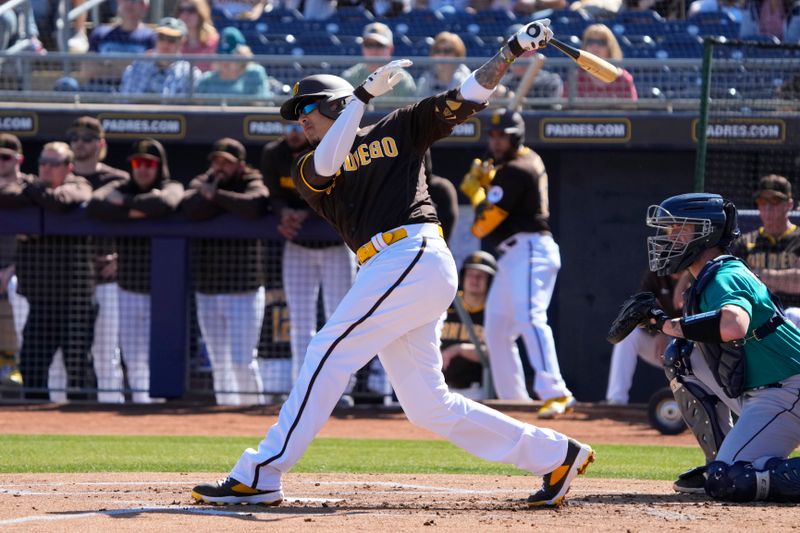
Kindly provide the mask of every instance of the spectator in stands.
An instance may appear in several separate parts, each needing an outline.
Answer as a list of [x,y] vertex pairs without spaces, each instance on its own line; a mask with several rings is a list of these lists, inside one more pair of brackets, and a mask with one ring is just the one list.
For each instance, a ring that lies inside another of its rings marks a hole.
[[[94,300],[97,307],[91,352],[98,386],[98,401],[102,403],[124,403],[124,397],[122,393],[124,386],[119,347],[119,326],[117,268],[117,257],[114,238],[94,238],[94,267],[95,281]],[[74,173],[87,179],[94,190],[98,189],[109,183],[129,179],[129,172],[109,166],[102,162],[106,155],[107,149],[104,129],[99,120],[90,116],[83,116],[74,120],[67,132],[67,139],[74,155]]]
[[[20,359],[20,369],[30,398],[45,399],[49,396],[43,390],[47,383],[48,368],[57,350],[61,349],[67,371],[67,393],[74,397],[85,397],[85,392],[74,392],[94,385],[94,376],[88,363],[94,317],[92,255],[88,238],[81,236],[29,236],[20,238],[17,243],[16,272],[19,278],[18,293],[27,298],[30,310],[23,332],[23,341]],[[32,180],[26,180],[19,192],[33,204],[52,212],[61,213],[72,210],[91,198],[91,186],[86,179],[73,174],[73,153],[65,142],[52,142],[44,145],[39,158],[39,177]]]
[[297,236],[306,221],[320,219],[296,190],[291,175],[291,167],[295,158],[311,148],[299,124],[290,124],[283,139],[267,144],[263,150],[261,168],[269,191],[272,210],[279,215],[278,231],[286,240],[282,257],[283,286],[289,313],[292,356],[292,385],[296,380],[308,346],[317,328],[317,303],[321,286],[326,321],[352,285],[356,271],[355,256],[338,237],[328,241],[309,240]]
[[515,13],[518,17],[528,17],[535,12],[547,9],[551,9],[558,10],[566,8],[568,3],[567,0],[496,0],[492,5],[492,9],[509,9]]
[[[256,353],[265,310],[264,269],[264,248],[261,240],[229,239],[198,239],[192,242],[192,261],[198,321],[210,358],[217,403],[221,405],[242,405],[263,403],[263,391]],[[246,152],[242,143],[230,138],[224,138],[215,142],[209,156],[210,168],[191,182],[182,202],[182,209],[188,218],[197,220],[208,219],[223,213],[233,213],[246,218],[258,218],[266,212],[269,193],[260,173],[246,164]]]
[[[182,54],[215,54],[219,43],[220,37],[212,22],[210,8],[207,0],[179,0],[176,5],[175,16],[184,22],[188,30],[187,37],[182,46],[181,50]],[[194,65],[204,72],[210,70],[212,64],[208,62],[199,62]]]
[[[120,54],[142,54],[156,46],[156,33],[143,23],[149,8],[149,0],[118,0],[118,13],[119,21],[112,24],[99,26],[92,31],[89,41],[89,51],[103,55]],[[83,66],[83,75],[89,79],[84,89],[89,91],[110,92],[116,88],[123,71],[127,65],[124,61],[109,61],[101,63],[96,61],[85,62]]]
[[761,178],[754,196],[762,225],[758,229],[742,235],[734,244],[732,254],[745,259],[750,267],[759,277],[781,300],[785,308],[787,317],[796,325],[800,326],[800,228],[789,220],[789,213],[795,205],[792,194],[792,186],[788,179],[783,176],[772,174]]
[[[189,62],[184,60],[173,61],[169,60],[160,61],[152,59],[136,60],[125,69],[120,86],[119,92],[125,94],[158,94],[166,96],[184,95],[189,93],[201,75],[199,69],[193,68]],[[157,40],[155,49],[148,55],[154,56],[161,55],[178,55],[187,37],[187,28],[182,20],[171,17],[165,17],[159,21],[156,31]]]
[[[7,11],[0,16],[0,51],[5,50],[16,43],[24,39],[30,39],[29,45],[22,50],[24,51],[43,51],[42,43],[38,39],[39,33],[33,10],[29,3],[26,8],[24,4],[8,11]],[[0,0],[0,6],[8,1],[6,0]]]
[[623,0],[577,0],[569,4],[569,9],[573,11],[578,11],[587,15],[592,18],[613,18],[623,7]]
[[[483,371],[482,361],[467,327],[454,303],[448,308],[441,335],[442,368],[446,382],[451,390],[462,394],[474,400],[486,399],[481,388]],[[484,338],[484,310],[490,283],[497,271],[496,261],[488,252],[476,251],[469,255],[463,262],[459,278],[461,287],[455,298],[459,298],[474,327],[474,334],[481,342],[481,349],[486,355],[486,348]]]
[[[393,32],[386,24],[376,22],[365,25],[362,34],[362,55],[366,62],[359,63],[345,70],[340,76],[356,87],[375,70],[387,62],[394,52]],[[404,70],[397,73],[402,78],[392,91],[392,96],[403,97],[410,97],[416,94],[416,85],[411,75]]]
[[757,35],[771,35],[784,42],[796,44],[800,39],[800,0],[747,0],[742,13],[742,20],[740,28],[740,37],[745,38]]
[[[195,90],[197,94],[249,96],[258,99],[268,98],[272,96],[269,79],[264,69],[261,65],[248,61],[217,61],[213,70],[203,74]],[[251,49],[245,43],[244,35],[236,28],[228,27],[222,31],[217,53],[221,55],[233,55],[248,58],[253,56]]]
[[336,11],[337,7],[341,5],[337,0],[269,0],[264,11],[270,11],[274,9],[293,9],[301,12],[305,20],[323,20],[333,15]]
[[783,82],[776,90],[776,97],[780,99],[789,100],[800,100],[800,74],[793,74],[789,79]]
[[364,0],[361,4],[377,18],[391,18],[410,11],[412,6],[412,0]]
[[[146,237],[122,237],[117,240],[118,259],[120,341],[133,403],[150,403],[154,401],[149,395],[150,379],[150,239]],[[183,196],[183,186],[178,182],[171,180],[166,153],[162,145],[154,139],[145,139],[135,142],[129,159],[132,178],[112,181],[95,191],[88,207],[89,214],[101,219],[117,221],[164,217],[175,212]]]
[[738,0],[694,0],[689,6],[687,13],[687,18],[691,18],[699,13],[723,11],[733,16],[736,21],[741,23],[743,15],[741,7],[742,3]]
[[[58,16],[58,3],[51,0],[29,0],[33,10],[36,23],[42,33],[43,40],[46,42],[51,42],[58,39],[55,22]],[[89,43],[86,31],[86,22],[87,16],[85,12],[73,20],[71,29],[72,33],[67,42],[67,51],[74,53],[86,53],[89,47]],[[76,8],[85,3],[85,0],[71,0],[67,5],[67,11]]]
[[[580,98],[616,98],[634,100],[638,98],[632,76],[627,70],[620,68],[620,74],[614,82],[608,84],[595,78],[582,69],[577,68],[575,91],[575,95]],[[603,24],[592,24],[584,31],[582,39],[582,49],[608,60],[619,61],[623,59],[623,53],[617,40],[610,28]],[[572,88],[565,81],[564,88],[564,96],[568,97]]]
[[235,19],[257,20],[264,11],[266,6],[270,4],[270,0],[213,0],[214,7],[221,9],[226,13],[228,17]]
[[[466,65],[455,63],[436,63],[420,75],[417,85],[417,97],[428,97],[460,86],[463,81],[470,75],[471,71]],[[459,36],[451,32],[443,31],[436,35],[430,49],[429,54],[431,58],[464,58],[466,54],[466,46]]]

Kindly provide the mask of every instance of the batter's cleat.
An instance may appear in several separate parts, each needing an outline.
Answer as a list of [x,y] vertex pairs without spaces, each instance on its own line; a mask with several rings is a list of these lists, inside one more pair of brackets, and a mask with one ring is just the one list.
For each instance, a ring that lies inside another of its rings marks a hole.
[[231,477],[227,477],[212,484],[202,484],[195,487],[190,495],[199,503],[206,503],[214,505],[253,504],[261,504],[271,506],[280,504],[283,499],[283,490],[262,490],[254,489],[242,483]]
[[538,410],[537,415],[539,419],[551,419],[563,414],[572,412],[576,403],[574,396],[566,396],[564,397],[559,397],[546,400],[543,406]]
[[556,507],[561,505],[573,479],[578,475],[584,474],[588,467],[595,459],[595,453],[589,445],[583,444],[573,439],[569,439],[567,454],[563,464],[544,476],[542,488],[528,497],[527,502],[529,506],[546,507]]
[[677,480],[673,484],[673,489],[675,492],[687,494],[705,494],[705,483],[706,479],[705,474],[707,466],[703,465],[691,469],[679,475]]

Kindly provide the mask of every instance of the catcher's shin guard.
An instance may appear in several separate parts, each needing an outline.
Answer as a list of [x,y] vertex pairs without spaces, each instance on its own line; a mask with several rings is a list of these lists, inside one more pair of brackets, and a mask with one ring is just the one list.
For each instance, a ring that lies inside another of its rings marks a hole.
[[766,465],[766,470],[769,474],[768,500],[778,502],[800,502],[800,457],[796,457],[788,459],[784,459],[776,457],[767,461]]
[[706,392],[703,388],[696,384],[685,380],[683,376],[675,376],[670,382],[670,386],[685,422],[696,438],[705,455],[708,462],[714,460],[726,434],[720,423],[716,408],[720,400],[715,396]]

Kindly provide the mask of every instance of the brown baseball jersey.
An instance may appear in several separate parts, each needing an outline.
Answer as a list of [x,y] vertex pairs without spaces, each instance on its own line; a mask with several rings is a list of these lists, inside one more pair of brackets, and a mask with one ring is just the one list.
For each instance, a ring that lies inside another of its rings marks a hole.
[[497,166],[495,176],[487,193],[487,201],[506,211],[508,215],[484,240],[487,245],[493,248],[501,242],[519,232],[532,232],[549,231],[548,178],[542,159],[535,151],[523,146],[518,151],[514,157]]
[[[793,223],[790,228],[776,239],[765,232],[763,227],[745,234],[735,242],[732,254],[745,260],[751,269],[785,269],[797,267],[800,254],[800,229]],[[800,294],[792,294],[774,291],[785,307],[795,307],[800,306]],[[798,282],[800,289],[800,280]]]
[[313,209],[332,224],[343,238],[348,247],[355,251],[375,234],[408,224],[439,222],[426,185],[422,164],[425,152],[433,142],[449,135],[453,128],[487,105],[456,99],[458,91],[453,90],[420,101],[415,104],[399,109],[380,119],[376,124],[359,130],[349,154],[341,168],[323,186],[317,187],[310,184],[321,177],[315,173],[313,162],[313,150],[298,159],[292,174],[297,190]]

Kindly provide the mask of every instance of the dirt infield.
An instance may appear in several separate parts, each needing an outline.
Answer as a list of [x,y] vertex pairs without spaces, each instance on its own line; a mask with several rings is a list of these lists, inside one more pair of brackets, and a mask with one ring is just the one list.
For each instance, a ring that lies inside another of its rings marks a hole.
[[[779,531],[800,529],[800,509],[791,506],[718,504],[701,497],[674,494],[668,482],[580,478],[574,483],[567,505],[558,510],[531,510],[522,501],[539,481],[529,476],[289,474],[285,479],[286,501],[279,507],[242,506],[212,507],[193,504],[189,496],[192,485],[212,480],[214,476],[197,473],[104,473],[100,474],[29,474],[0,475],[0,529],[12,531],[171,531],[180,530],[225,532],[264,529],[284,532],[318,530],[331,532],[358,531],[514,531],[533,528],[550,531],[662,531],[685,530],[720,531]],[[0,407],[4,433],[210,435],[261,436],[276,415],[275,409],[232,409],[169,405],[157,407],[89,408],[53,405]],[[643,409],[597,408],[581,404],[575,414],[547,425],[592,443],[644,443],[672,445],[693,445],[689,434],[666,438],[647,427]],[[321,434],[328,437],[413,438],[435,438],[432,434],[412,427],[399,412],[362,412],[358,410],[334,414]],[[506,406],[502,409],[517,418],[534,421],[531,407]]]

